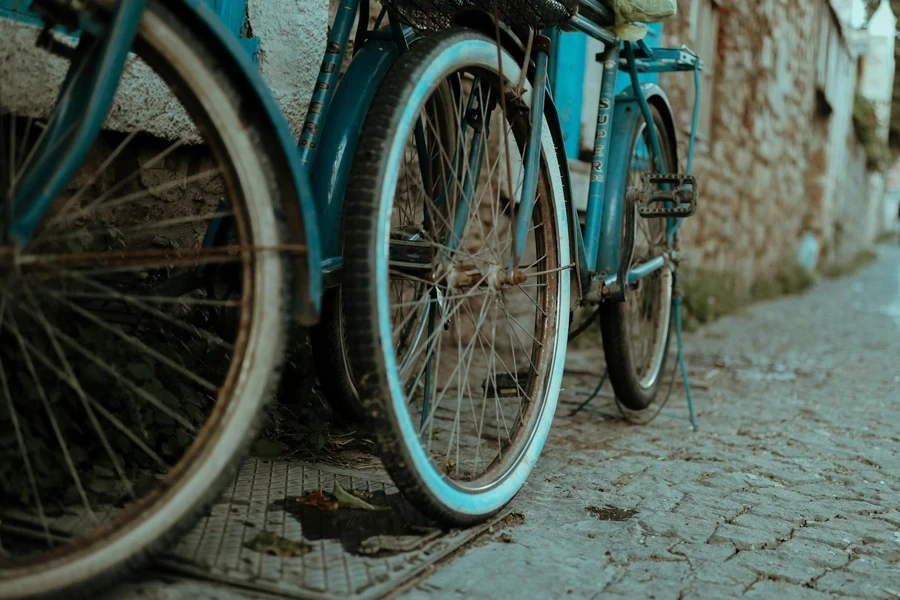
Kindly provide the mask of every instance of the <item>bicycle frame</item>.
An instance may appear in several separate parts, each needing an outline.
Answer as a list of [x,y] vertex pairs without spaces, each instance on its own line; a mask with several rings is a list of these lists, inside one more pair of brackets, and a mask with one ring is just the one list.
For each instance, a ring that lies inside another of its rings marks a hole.
[[[370,33],[364,29],[365,43],[357,46],[353,63],[342,78],[345,94],[336,87],[355,16],[365,8],[362,20],[368,19],[368,0],[342,0],[332,28],[298,146],[271,92],[241,47],[203,0],[173,0],[172,5],[190,12],[200,35],[211,36],[224,56],[231,61],[238,78],[243,80],[240,86],[270,120],[288,163],[294,188],[284,197],[297,199],[307,255],[299,288],[298,319],[307,325],[317,321],[326,277],[340,268],[340,231],[344,191],[359,132],[379,83],[400,52],[407,48],[413,32],[392,20],[388,30]],[[68,180],[82,164],[109,111],[147,0],[116,0],[108,27],[98,29],[89,23],[66,20],[65,5],[52,0],[35,1],[36,9],[46,4],[46,19],[80,35],[69,70],[57,100],[59,106],[38,149],[34,152],[30,166],[15,185],[16,190],[2,235],[20,249],[29,243],[39,223]],[[226,219],[213,218],[204,239],[205,248],[222,242],[228,235]],[[90,105],[91,110],[85,113],[77,108]],[[333,103],[339,110],[329,111]]]
[[[642,41],[636,43],[620,41],[604,27],[614,23],[615,18],[611,11],[598,0],[579,0],[579,13],[562,28],[582,32],[604,43],[605,48],[600,58],[603,68],[593,151],[585,232],[575,226],[575,244],[581,282],[587,300],[599,301],[609,298],[619,283],[622,258],[621,234],[625,208],[622,177],[627,177],[627,161],[630,157],[631,149],[624,156],[621,150],[614,157],[613,148],[629,130],[616,117],[616,104],[637,103],[646,125],[655,157],[661,157],[659,141],[644,86],[640,82],[638,73],[692,71],[695,75],[695,102],[687,162],[687,173],[691,171],[701,91],[699,73],[703,66],[696,54],[684,47],[677,49],[650,48]],[[664,267],[676,257],[670,248],[682,220],[669,218],[666,225],[670,252],[633,268],[627,272],[625,285],[632,284]],[[616,81],[621,67],[627,67],[631,82],[631,92],[616,98]],[[654,92],[667,101],[661,90],[654,86]],[[656,172],[664,173],[664,165],[656,164]],[[614,160],[617,168],[609,169]]]

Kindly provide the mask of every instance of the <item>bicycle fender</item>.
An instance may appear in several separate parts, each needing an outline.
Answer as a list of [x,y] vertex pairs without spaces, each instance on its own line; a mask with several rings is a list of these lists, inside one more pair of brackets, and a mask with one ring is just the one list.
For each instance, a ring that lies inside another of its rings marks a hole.
[[323,290],[322,255],[316,207],[308,175],[302,169],[292,132],[279,106],[264,80],[239,42],[224,26],[207,3],[202,0],[162,0],[168,9],[178,14],[210,51],[226,63],[225,74],[233,85],[233,90],[243,96],[247,118],[254,119],[265,137],[264,145],[277,149],[271,155],[276,171],[282,175],[277,183],[281,194],[282,203],[280,215],[288,233],[287,244],[304,249],[290,257],[294,272],[294,287],[297,322],[308,327],[318,320]]
[[313,195],[317,204],[323,256],[327,258],[339,257],[341,253],[341,237],[343,209],[346,189],[359,137],[375,95],[388,71],[400,54],[394,42],[384,39],[374,39],[366,42],[351,61],[336,90],[326,117],[312,170]]
[[[675,142],[676,153],[675,158],[677,163],[678,158],[677,151],[677,134],[676,123],[673,109],[670,101],[664,90],[658,84],[652,83],[643,83],[641,87],[645,97],[650,105],[656,107],[659,111],[666,125],[667,131],[671,139]],[[616,98],[616,102],[636,102],[632,88],[629,86],[621,96]]]
[[[630,88],[616,97],[608,158],[607,176],[600,232],[600,243],[598,247],[597,273],[601,275],[615,273],[618,267],[621,249],[622,225],[624,216],[623,201],[626,191],[629,164],[632,152],[631,146],[635,133],[643,118],[637,99]],[[642,85],[642,89],[648,102],[660,111],[672,140],[676,140],[675,133],[675,122],[670,102],[662,89],[655,84],[647,83]]]

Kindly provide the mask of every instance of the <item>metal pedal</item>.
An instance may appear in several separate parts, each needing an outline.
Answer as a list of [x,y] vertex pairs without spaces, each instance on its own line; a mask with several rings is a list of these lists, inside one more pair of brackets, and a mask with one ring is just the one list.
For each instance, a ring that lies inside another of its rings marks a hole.
[[639,215],[644,218],[652,218],[669,217],[686,218],[691,216],[695,213],[697,205],[697,180],[695,176],[686,174],[668,174],[646,173],[641,176],[641,189],[639,190],[637,202]]

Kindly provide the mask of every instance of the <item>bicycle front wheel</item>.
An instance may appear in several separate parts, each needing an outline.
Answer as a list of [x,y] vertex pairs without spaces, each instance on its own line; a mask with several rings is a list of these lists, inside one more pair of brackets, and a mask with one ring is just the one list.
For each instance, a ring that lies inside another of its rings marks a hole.
[[[498,511],[518,492],[537,460],[552,421],[563,372],[569,313],[570,260],[562,180],[549,125],[544,119],[540,167],[532,217],[516,233],[531,89],[528,80],[520,91],[521,68],[505,50],[499,64],[497,44],[485,36],[466,30],[450,30],[425,39],[399,60],[383,83],[363,130],[349,188],[345,224],[346,272],[343,289],[350,362],[366,408],[374,417],[383,461],[399,488],[422,511],[445,523],[464,524],[479,521]],[[439,92],[448,88],[454,92],[451,112],[455,135],[447,136],[432,119]]]
[[[277,158],[263,141],[266,130],[223,74],[229,66],[210,51],[162,1],[149,0],[108,121],[84,163],[42,219],[26,247],[4,248],[0,265],[0,599],[43,596],[82,597],[104,581],[114,581],[196,520],[236,469],[257,428],[261,411],[277,381],[285,335],[288,273],[281,248]],[[0,19],[0,50],[0,177],[9,187],[0,192],[4,218],[15,213],[9,203],[59,116],[58,95],[70,65],[68,52],[51,53],[35,42],[42,29],[15,12],[14,19]],[[107,25],[112,2],[79,3],[81,23],[93,23],[101,34]],[[207,232],[218,222],[220,246],[203,245]],[[54,31],[60,45],[75,44],[73,39]]]
[[[609,376],[617,398],[628,410],[641,411],[652,405],[660,389],[668,353],[672,315],[673,272],[666,266],[631,285],[626,302],[600,306],[600,322],[603,345]],[[646,219],[638,217],[635,223],[635,243],[630,269],[639,266],[663,254],[667,249],[666,218]],[[632,130],[626,189],[641,186],[641,174],[656,171],[656,159],[646,122],[642,116],[636,121]],[[677,168],[675,144],[657,108],[650,107],[662,154],[662,161],[667,173],[675,173]]]

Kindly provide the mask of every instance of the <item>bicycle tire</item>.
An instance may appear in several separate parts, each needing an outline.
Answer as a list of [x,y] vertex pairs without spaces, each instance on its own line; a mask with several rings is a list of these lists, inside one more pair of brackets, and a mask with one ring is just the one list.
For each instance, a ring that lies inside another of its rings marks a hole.
[[[667,361],[673,311],[671,310],[672,288],[672,273],[667,266],[641,281],[638,286],[653,285],[659,281],[659,301],[654,311],[663,316],[654,333],[657,337],[653,342],[655,350],[651,359],[652,365],[645,374],[639,374],[634,350],[629,341],[631,337],[629,311],[637,302],[634,290],[629,290],[630,296],[625,302],[600,306],[600,324],[605,358],[610,380],[617,398],[628,410],[641,411],[651,406],[658,395]],[[670,136],[661,114],[655,106],[650,107],[663,156],[666,172],[673,173],[677,170],[675,141]],[[630,134],[632,154],[628,164],[629,171],[639,177],[639,171],[630,168],[640,146],[652,155],[651,145],[647,138],[644,117],[637,118]],[[660,228],[653,236],[664,236],[666,219],[642,219],[637,216],[636,229],[643,225]],[[638,180],[632,177],[631,184],[639,184]],[[626,190],[621,191],[623,199]]]
[[[516,495],[537,460],[549,432],[563,374],[569,313],[570,275],[569,241],[562,179],[547,118],[543,124],[543,156],[534,220],[540,219],[546,264],[555,266],[553,272],[537,276],[548,288],[539,308],[545,311],[534,326],[547,344],[530,366],[528,383],[535,396],[509,442],[497,442],[508,451],[504,459],[502,449],[481,475],[460,474],[459,458],[453,467],[448,460],[439,470],[415,429],[398,369],[388,298],[390,251],[387,238],[405,145],[418,111],[427,102],[428,94],[456,69],[474,65],[487,81],[499,81],[497,70],[498,50],[494,41],[475,31],[455,29],[429,36],[398,61],[384,81],[363,128],[349,189],[345,221],[346,273],[344,288],[351,363],[360,383],[363,402],[373,419],[383,462],[398,487],[419,510],[444,523],[458,525],[477,523],[497,512]],[[449,324],[464,299],[452,310],[446,309],[426,341],[426,363],[441,343],[430,341],[434,335],[463,336],[461,332],[440,333],[443,324]],[[521,66],[503,50],[503,75],[508,81],[518,81]],[[478,395],[500,397],[499,376],[490,377],[490,367]],[[515,129],[509,143],[523,146],[527,119],[518,119],[510,129]],[[484,342],[494,357],[499,339],[492,338]],[[506,369],[518,391],[520,372]],[[471,347],[480,331],[482,320],[468,340]],[[425,430],[428,414],[423,405],[421,429]],[[496,213],[489,231],[501,229]],[[417,291],[414,298],[427,298],[430,305],[432,296]],[[435,361],[438,379],[442,368],[439,355]],[[423,310],[423,314],[437,315],[437,308]],[[458,390],[457,416],[463,392]],[[422,370],[411,390],[417,390]],[[449,304],[450,291],[440,302]]]
[[[260,426],[264,410],[277,385],[284,354],[291,274],[285,256],[274,252],[256,252],[244,262],[248,312],[242,313],[240,324],[246,338],[235,346],[227,382],[219,390],[213,413],[187,451],[157,485],[88,537],[18,561],[0,562],[0,599],[51,597],[88,598],[100,587],[120,580],[190,528],[202,516],[224,486],[233,478]],[[269,128],[247,108],[246,98],[225,75],[229,65],[219,57],[161,0],[149,0],[144,12],[133,51],[169,84],[207,138],[214,153],[226,163],[223,177],[234,193],[232,203],[243,224],[243,240],[262,247],[278,248],[285,239],[278,182],[285,176],[275,165],[286,164],[266,142]],[[102,18],[113,3],[90,3],[91,18]]]

